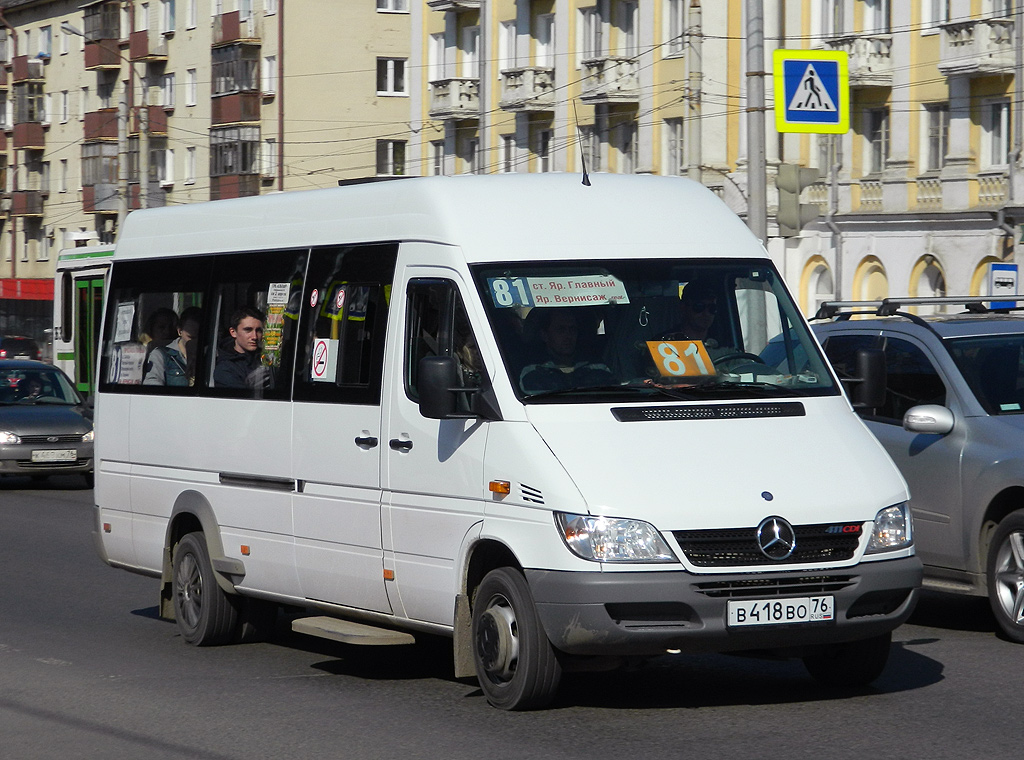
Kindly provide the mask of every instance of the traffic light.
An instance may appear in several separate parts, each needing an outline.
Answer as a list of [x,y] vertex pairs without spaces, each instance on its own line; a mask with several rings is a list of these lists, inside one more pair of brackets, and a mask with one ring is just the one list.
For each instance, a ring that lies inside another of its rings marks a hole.
[[820,171],[812,168],[803,168],[795,164],[781,163],[778,168],[776,182],[778,190],[778,207],[776,216],[780,237],[790,237],[798,235],[801,229],[819,215],[818,204],[801,204],[799,199],[802,190],[820,180]]

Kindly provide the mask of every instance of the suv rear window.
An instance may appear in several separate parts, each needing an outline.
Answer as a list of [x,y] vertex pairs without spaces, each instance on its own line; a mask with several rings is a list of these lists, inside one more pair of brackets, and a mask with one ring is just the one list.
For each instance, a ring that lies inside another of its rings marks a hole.
[[40,355],[40,350],[37,343],[33,340],[28,338],[7,337],[0,340],[0,358],[12,359],[16,358],[39,359]]

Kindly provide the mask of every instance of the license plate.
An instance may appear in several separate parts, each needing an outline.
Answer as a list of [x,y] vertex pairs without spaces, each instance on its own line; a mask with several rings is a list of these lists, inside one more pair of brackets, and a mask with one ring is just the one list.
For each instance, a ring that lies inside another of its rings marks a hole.
[[31,462],[68,462],[77,460],[77,449],[61,449],[59,450],[33,450],[31,454]]
[[773,625],[828,621],[834,620],[834,596],[816,596],[812,597],[746,601],[728,601],[728,626],[741,626]]

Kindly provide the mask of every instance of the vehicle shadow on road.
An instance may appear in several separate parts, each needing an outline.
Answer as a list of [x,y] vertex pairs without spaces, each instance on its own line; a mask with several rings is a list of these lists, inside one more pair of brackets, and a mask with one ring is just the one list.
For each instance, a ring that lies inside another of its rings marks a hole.
[[908,623],[919,626],[967,632],[995,632],[997,627],[988,599],[984,597],[976,597],[926,590],[921,592],[917,606]]

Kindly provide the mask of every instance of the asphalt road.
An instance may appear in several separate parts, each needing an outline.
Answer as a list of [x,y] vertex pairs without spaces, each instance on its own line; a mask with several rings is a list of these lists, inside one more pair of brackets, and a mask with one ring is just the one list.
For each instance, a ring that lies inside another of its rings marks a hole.
[[720,656],[666,656],[629,672],[567,675],[554,707],[538,713],[504,713],[489,707],[473,681],[453,679],[448,642],[432,638],[411,647],[360,648],[294,635],[284,629],[274,643],[200,649],[184,644],[173,625],[156,618],[157,581],[105,567],[95,555],[91,535],[91,493],[70,476],[44,484],[0,478],[0,758],[125,758],[211,760],[251,758],[502,758],[615,758],[882,758],[1020,758],[1024,739],[1020,686],[1024,677],[1024,648],[999,639],[986,601],[926,594],[910,624],[898,629],[888,670],[872,688],[850,693],[832,693],[811,681],[799,663]]

